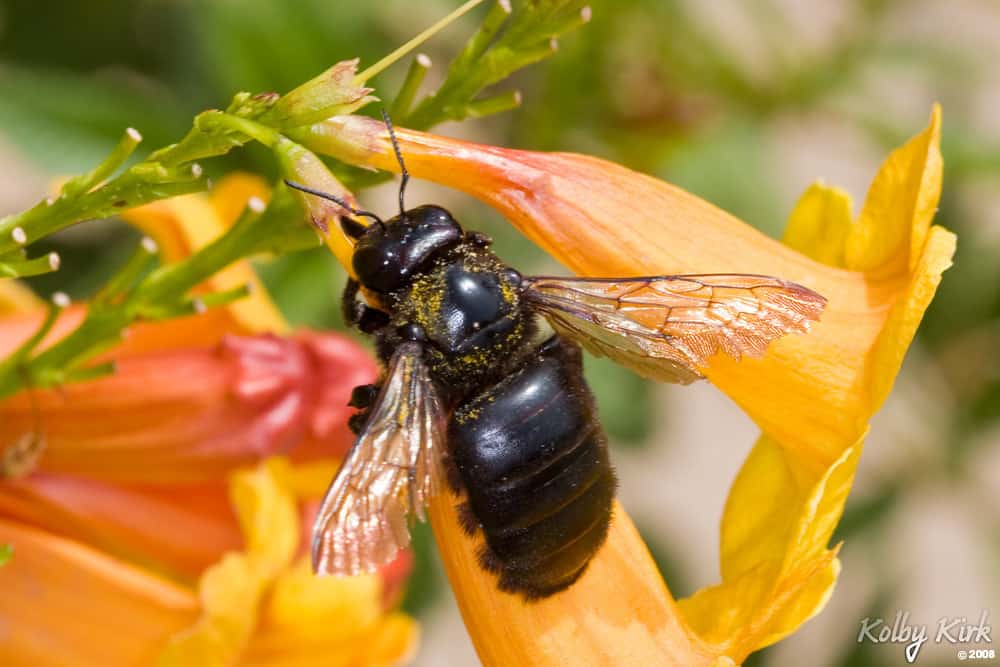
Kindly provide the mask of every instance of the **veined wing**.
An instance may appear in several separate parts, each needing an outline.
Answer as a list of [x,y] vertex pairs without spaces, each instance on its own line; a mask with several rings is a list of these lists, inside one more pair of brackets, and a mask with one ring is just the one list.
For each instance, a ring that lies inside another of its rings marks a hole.
[[313,528],[312,555],[314,571],[320,574],[353,575],[374,570],[393,559],[411,541],[406,520],[409,513],[424,521],[424,510],[430,497],[444,488],[441,482],[441,450],[444,445],[444,410],[421,358],[421,346],[416,343],[405,343],[399,347],[390,362],[383,385],[369,417],[322,502]]
[[806,332],[811,322],[818,319],[826,303],[825,298],[800,285],[769,276],[745,274],[705,274],[613,279],[538,277],[524,279],[525,298],[537,305],[557,331],[575,340],[595,354],[611,358],[649,378],[685,384],[702,377],[699,369],[719,350],[739,360],[743,356],[761,356],[772,341],[787,334]]

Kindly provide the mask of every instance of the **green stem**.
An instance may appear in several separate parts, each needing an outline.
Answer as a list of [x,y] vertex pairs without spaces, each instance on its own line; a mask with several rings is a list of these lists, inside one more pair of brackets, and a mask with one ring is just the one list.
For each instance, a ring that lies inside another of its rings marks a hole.
[[60,262],[59,255],[53,252],[44,256],[29,260],[0,263],[0,278],[11,278],[26,277],[45,274],[58,270]]
[[116,147],[104,161],[88,174],[68,181],[62,188],[63,196],[72,197],[85,193],[109,177],[122,166],[131,155],[142,139],[139,132],[130,127],[126,131]]
[[406,118],[418,90],[427,72],[432,65],[430,58],[424,54],[418,54],[411,63],[403,83],[392,104],[389,112],[391,117],[402,120]]
[[144,237],[136,250],[121,270],[106,283],[93,299],[93,304],[107,304],[112,302],[114,298],[129,290],[147,269],[158,252],[158,248],[152,239]]
[[355,85],[363,84],[389,67],[445,27],[484,1],[482,0],[470,0],[458,8],[368,68],[355,76],[354,81]]
[[449,68],[449,74],[463,72],[473,65],[475,61],[483,55],[510,16],[511,10],[510,0],[497,0],[491,8],[480,27],[469,40],[463,50],[454,60]]

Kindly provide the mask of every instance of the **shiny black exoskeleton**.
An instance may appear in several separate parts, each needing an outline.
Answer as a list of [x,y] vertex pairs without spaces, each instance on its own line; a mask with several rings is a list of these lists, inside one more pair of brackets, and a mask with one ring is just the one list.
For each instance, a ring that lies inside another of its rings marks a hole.
[[[423,205],[383,223],[363,227],[345,218],[342,228],[357,239],[352,265],[359,281],[350,281],[344,293],[345,318],[376,338],[378,355],[387,363],[397,346],[406,341],[421,342],[431,379],[449,409],[448,450],[450,482],[457,492],[464,489],[468,500],[461,509],[464,527],[471,533],[481,528],[485,539],[480,555],[481,566],[497,574],[500,589],[536,600],[571,586],[606,539],[616,483],[591,393],[583,379],[581,353],[575,344],[557,336],[538,342],[534,311],[520,296],[521,274],[502,263],[489,249],[489,238],[474,232],[466,233],[444,208]],[[350,404],[363,409],[350,422],[357,433],[376,393],[372,387],[358,387]],[[359,286],[378,299],[377,305],[359,301]]]

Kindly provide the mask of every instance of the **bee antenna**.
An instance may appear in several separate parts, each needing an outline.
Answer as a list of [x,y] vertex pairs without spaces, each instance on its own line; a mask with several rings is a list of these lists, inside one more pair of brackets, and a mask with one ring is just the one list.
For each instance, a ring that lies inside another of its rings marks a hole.
[[405,208],[404,201],[405,189],[409,180],[409,174],[406,168],[390,117],[385,108],[381,109],[382,116],[388,132],[396,157],[401,169],[401,182],[399,190],[399,205],[401,218],[405,216]]
[[384,229],[385,225],[384,221],[375,213],[355,208],[338,196],[311,188],[301,184],[285,179],[284,183],[289,187],[336,203],[353,214],[359,216],[367,217],[372,219]]

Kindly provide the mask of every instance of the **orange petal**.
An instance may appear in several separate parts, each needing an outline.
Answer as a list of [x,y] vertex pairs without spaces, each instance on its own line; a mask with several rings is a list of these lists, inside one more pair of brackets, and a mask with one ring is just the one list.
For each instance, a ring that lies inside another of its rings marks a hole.
[[222,478],[231,469],[298,444],[307,436],[314,444],[306,454],[330,456],[344,452],[353,438],[344,426],[351,409],[346,406],[352,388],[374,378],[374,363],[361,347],[340,335],[304,333],[298,340],[273,337],[230,337],[213,349],[182,349],[120,358],[117,373],[105,378],[12,397],[0,403],[0,443],[10,443],[36,428],[33,402],[38,410],[47,448],[39,464],[43,470],[123,482],[184,482]]
[[42,528],[145,567],[194,581],[202,570],[219,559],[222,553],[240,547],[241,536],[223,484],[158,487],[135,485],[115,485],[79,477],[36,473],[22,479],[8,480],[0,485],[0,516]]
[[478,545],[462,531],[457,520],[455,498],[444,493],[432,501],[430,514],[439,550],[471,637],[484,665],[534,665],[538,667],[564,665],[682,665],[692,667],[712,665],[716,655],[687,628],[646,547],[624,510],[616,503],[609,538],[577,583],[560,594],[526,605],[520,597],[496,591],[496,577],[480,568],[477,555]]
[[197,601],[192,592],[85,546],[12,521],[0,519],[0,543],[12,543],[16,549],[14,557],[0,572],[0,664],[16,666],[40,665],[149,665],[164,641],[198,616]]

